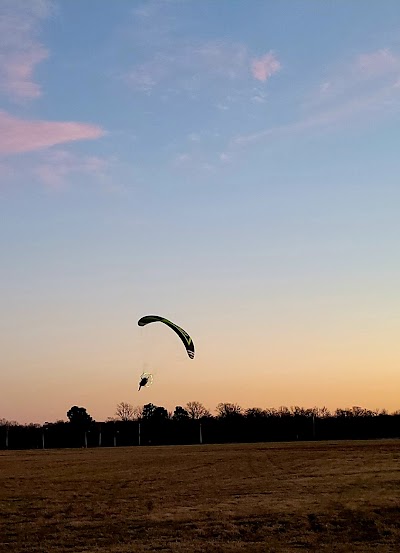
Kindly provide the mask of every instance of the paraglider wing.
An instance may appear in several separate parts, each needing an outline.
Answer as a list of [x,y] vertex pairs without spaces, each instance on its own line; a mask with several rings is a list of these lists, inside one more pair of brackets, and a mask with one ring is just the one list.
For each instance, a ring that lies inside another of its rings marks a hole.
[[193,341],[187,332],[174,323],[162,317],[154,315],[150,315],[141,318],[138,322],[138,326],[144,326],[150,323],[155,322],[161,322],[165,324],[171,328],[179,336],[183,343],[186,349],[188,355],[190,359],[194,358],[195,353]]

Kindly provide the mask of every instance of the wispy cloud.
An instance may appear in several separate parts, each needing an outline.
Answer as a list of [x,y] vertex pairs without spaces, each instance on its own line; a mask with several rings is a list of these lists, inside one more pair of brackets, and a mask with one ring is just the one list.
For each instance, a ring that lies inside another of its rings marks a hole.
[[339,68],[320,84],[316,92],[309,103],[311,105],[344,102],[355,97],[360,97],[367,96],[381,89],[385,88],[399,78],[400,74],[400,55],[393,52],[387,48],[370,52],[362,53],[345,63],[342,63]]
[[271,51],[259,58],[256,58],[251,61],[251,69],[253,77],[258,80],[264,82],[281,69],[281,64],[276,57],[272,51]]
[[209,173],[215,171],[215,164],[209,161],[205,155],[199,152],[193,153],[178,153],[172,161],[172,167],[178,170],[190,172],[192,174],[205,173],[203,172]]
[[0,162],[1,188],[22,185],[27,182],[34,182],[41,187],[51,190],[65,189],[80,183],[94,184],[108,191],[121,189],[119,183],[115,183],[114,171],[119,165],[118,159],[108,156],[103,158],[93,155],[81,154],[58,148],[60,149],[47,150],[35,152],[22,158],[10,158]]
[[148,18],[153,16],[156,12],[156,5],[152,3],[147,3],[149,4],[144,4],[138,7],[135,7],[132,12],[134,16],[138,17],[139,18]]
[[320,111],[288,124],[272,126],[268,128],[251,134],[239,135],[232,140],[232,145],[245,145],[257,142],[270,137],[275,137],[282,135],[301,133],[307,130],[326,127],[331,127],[342,122],[348,122],[350,118],[369,109],[373,109],[377,102],[382,100],[382,95],[359,99],[355,99],[331,109]]
[[358,58],[356,64],[362,73],[370,77],[374,77],[382,75],[386,75],[394,72],[398,73],[400,70],[400,57],[394,54],[390,49],[386,48],[374,52],[361,54]]
[[[133,12],[135,33],[131,35],[131,40],[135,47],[139,61],[123,76],[132,89],[150,94],[157,91],[161,93],[182,93],[195,94],[199,91],[213,90],[225,84],[231,88],[233,83],[249,83],[254,79],[264,82],[280,69],[280,62],[271,50],[259,58],[255,58],[246,44],[217,38],[205,41],[193,36],[190,41],[186,39],[184,31],[185,23],[183,18],[176,16],[174,2],[149,2],[135,8]],[[130,34],[126,31],[123,36]]]
[[25,120],[16,118],[0,110],[0,155],[13,154],[33,151],[53,146],[59,144],[81,140],[95,139],[102,136],[106,133],[101,127],[93,125],[74,122],[56,122],[36,120]]
[[219,158],[220,162],[226,164],[231,162],[232,160],[232,156],[226,152],[222,152],[221,154],[220,152]]
[[187,153],[178,153],[173,160],[173,166],[177,168],[184,167],[186,167],[193,162],[193,156]]
[[265,91],[271,79],[279,70],[281,66],[278,54],[274,54],[267,43],[263,55],[257,56],[247,43],[218,36],[204,39],[203,33],[197,35],[194,30],[188,37],[187,28],[197,29],[197,23],[193,19],[198,10],[180,10],[180,3],[184,4],[186,0],[168,0],[158,1],[150,0],[145,3],[140,3],[131,10],[132,18],[127,25],[122,28],[118,36],[136,54],[130,67],[120,67],[119,77],[134,93],[146,95],[149,99],[156,98],[163,106],[180,98],[206,106],[216,111],[218,116],[232,109],[238,108],[243,114],[248,105],[255,111],[260,111],[266,101]]
[[132,88],[148,92],[159,86],[175,85],[186,91],[198,89],[209,78],[234,80],[246,76],[248,64],[248,54],[244,45],[228,43],[221,41],[213,41],[195,46],[186,44],[176,49],[157,53],[149,60],[132,69],[125,77]]
[[266,102],[267,95],[266,95],[265,91],[259,88],[257,88],[253,90],[253,93],[251,97],[251,101],[254,103],[262,104]]
[[342,69],[321,83],[312,100],[302,106],[306,108],[297,119],[282,125],[275,125],[252,133],[236,136],[231,142],[231,146],[244,145],[282,135],[301,133],[311,129],[336,127],[341,124],[354,121],[358,118],[364,123],[366,115],[375,116],[387,113],[400,108],[400,89],[399,85],[400,63],[400,57],[388,49],[384,49],[373,52],[360,54],[349,63],[343,64]]
[[33,167],[32,172],[44,186],[51,188],[59,188],[65,185],[71,175],[80,174],[88,175],[103,179],[110,162],[95,156],[80,156],[64,150],[57,150],[59,151],[50,152],[35,165]]
[[1,88],[8,93],[11,98],[22,99],[34,99],[41,96],[41,87],[32,80],[33,71],[36,64],[47,58],[47,51],[39,46],[35,46],[30,52],[24,53],[14,54],[11,59],[5,59],[2,64],[2,73],[3,75]]
[[33,79],[34,70],[37,65],[48,57],[49,52],[39,40],[38,36],[41,24],[52,13],[52,2],[48,0],[32,0],[28,2],[21,0],[3,0],[0,4],[0,91],[7,95],[11,100],[18,101],[37,98],[41,95],[41,87]]

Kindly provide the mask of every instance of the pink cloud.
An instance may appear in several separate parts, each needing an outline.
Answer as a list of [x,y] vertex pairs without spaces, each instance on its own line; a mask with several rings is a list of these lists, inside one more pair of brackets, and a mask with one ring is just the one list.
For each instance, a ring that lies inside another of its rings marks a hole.
[[20,99],[33,99],[41,96],[41,87],[33,81],[32,77],[35,66],[41,61],[47,58],[48,54],[46,50],[39,46],[35,46],[30,52],[13,54],[10,58],[5,59],[1,64],[1,74],[2,76],[0,88],[11,96],[14,96]]
[[95,139],[104,135],[105,131],[98,126],[73,122],[56,122],[36,120],[24,120],[13,117],[3,111],[0,111],[0,154],[13,154],[38,150],[59,144],[73,141]]
[[42,21],[51,15],[52,3],[46,0],[32,0],[28,2],[20,0],[1,0],[0,5],[0,89],[14,101],[37,98],[41,95],[41,87],[33,79],[33,75],[36,65],[48,57],[48,52],[37,38]]
[[280,63],[271,51],[260,58],[253,59],[251,63],[251,69],[253,77],[258,80],[264,82],[275,73],[279,71],[281,67]]
[[60,122],[17,119],[9,115],[3,111],[0,111],[0,154],[15,154],[23,152],[31,152],[35,150],[39,150],[67,142],[72,142],[76,140],[87,140],[99,138],[105,134],[104,130],[97,126],[65,121]]

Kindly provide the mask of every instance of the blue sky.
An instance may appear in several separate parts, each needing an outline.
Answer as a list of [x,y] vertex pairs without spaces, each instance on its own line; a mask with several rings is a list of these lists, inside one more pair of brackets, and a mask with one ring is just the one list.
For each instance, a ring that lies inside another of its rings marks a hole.
[[[119,400],[139,405],[149,401],[170,408],[196,399],[212,409],[220,401],[235,401],[246,407],[290,405],[362,406],[398,409],[399,363],[399,237],[400,7],[397,1],[281,2],[209,1],[97,2],[3,1],[0,7],[0,182],[1,326],[0,417],[24,421],[63,418],[72,404],[83,404],[98,420],[112,415]],[[195,361],[187,360],[172,337],[159,328],[137,329],[136,320],[149,312],[169,317],[192,333],[198,350]],[[140,396],[134,390],[143,366],[156,371],[155,383]]]

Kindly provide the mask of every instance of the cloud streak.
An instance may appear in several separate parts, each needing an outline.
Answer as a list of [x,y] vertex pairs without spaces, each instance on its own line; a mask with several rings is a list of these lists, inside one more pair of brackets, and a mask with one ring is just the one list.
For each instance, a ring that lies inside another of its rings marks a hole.
[[33,151],[42,149],[64,143],[82,140],[97,139],[104,135],[105,131],[101,127],[93,125],[74,122],[56,122],[36,120],[24,120],[16,118],[0,110],[0,154],[7,155]]
[[97,156],[81,154],[59,148],[51,150],[39,151],[23,158],[9,158],[0,162],[0,175],[1,179],[0,190],[9,187],[22,186],[27,182],[34,182],[43,187],[50,190],[58,190],[68,188],[72,185],[79,186],[92,184],[96,186],[102,186],[102,190],[116,190],[121,187],[115,184],[112,172],[118,165],[118,160],[114,157],[101,158]]
[[[232,145],[246,145],[258,142],[264,139],[281,135],[300,133],[310,129],[316,128],[331,127],[350,120],[355,117],[368,111],[376,113],[377,109],[381,111],[384,107],[389,110],[393,101],[395,90],[394,86],[362,98],[354,98],[338,106],[323,110],[304,118],[289,124],[276,126],[257,132],[251,134],[238,136],[232,140]],[[400,90],[398,90],[396,96],[400,97]]]
[[369,114],[375,116],[379,114],[389,113],[400,106],[400,90],[398,76],[400,72],[400,58],[388,49],[378,50],[378,51],[359,55],[338,74],[322,83],[319,87],[317,95],[312,102],[308,102],[308,115],[304,115],[291,123],[273,126],[256,132],[238,136],[231,141],[231,146],[248,145],[276,136],[300,133],[312,129],[333,127],[343,123],[347,124],[361,115]]
[[17,53],[13,55],[11,59],[5,59],[1,65],[2,75],[3,75],[1,88],[11,97],[19,99],[34,99],[40,97],[42,93],[41,87],[32,80],[33,71],[37,63],[47,58],[47,51],[39,46],[37,46],[27,53]]
[[47,0],[31,0],[27,2],[20,0],[3,0],[0,4],[0,91],[16,102],[38,98],[42,93],[41,88],[33,79],[34,71],[37,65],[49,57],[49,52],[40,42],[37,37],[42,22],[51,15],[52,3]]
[[126,76],[126,80],[134,89],[149,92],[159,85],[165,85],[174,80],[185,90],[197,89],[205,79],[211,76],[214,78],[234,80],[245,76],[248,56],[245,46],[238,44],[232,44],[221,41],[213,41],[196,46],[186,44],[174,51],[161,52],[157,53],[148,61],[133,69]]
[[71,175],[76,174],[83,174],[92,176],[103,179],[105,176],[105,172],[108,167],[109,162],[96,156],[79,156],[64,150],[58,150],[47,155],[33,168],[33,172],[42,184],[49,188],[57,189],[63,186]]
[[158,87],[166,89],[173,86],[176,90],[189,92],[199,90],[203,84],[214,87],[219,83],[228,82],[230,87],[233,81],[239,82],[248,80],[250,76],[259,81],[265,82],[281,68],[280,62],[271,51],[260,58],[252,58],[246,46],[242,44],[218,40],[197,44],[165,45],[162,51],[157,51],[146,61],[134,67],[125,76],[126,82],[135,90],[150,93]]
[[390,49],[386,48],[387,49],[381,49],[371,53],[361,54],[358,58],[356,64],[362,73],[370,77],[374,77],[388,74],[400,71],[400,58],[393,53]]
[[313,97],[311,101],[311,105],[335,103],[336,102],[346,102],[351,98],[368,96],[368,95],[386,87],[393,83],[393,79],[397,80],[400,74],[400,56],[396,54],[389,49],[382,49],[371,52],[360,54],[347,63],[343,64],[337,72],[333,74],[320,85],[317,92]]

